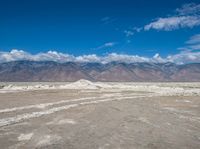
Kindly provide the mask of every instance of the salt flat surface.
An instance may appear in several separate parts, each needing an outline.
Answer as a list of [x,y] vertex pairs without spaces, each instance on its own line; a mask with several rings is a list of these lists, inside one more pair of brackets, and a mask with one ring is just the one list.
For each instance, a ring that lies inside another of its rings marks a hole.
[[23,141],[30,140],[33,135],[33,133],[28,133],[30,134],[20,134],[20,136],[18,138],[19,141]]
[[66,83],[54,84],[49,83],[45,84],[46,83],[42,83],[34,84],[36,83],[31,84],[27,83],[18,84],[18,83],[14,84],[10,83],[6,84],[2,84],[0,89],[0,93],[17,92],[27,91],[38,90],[49,90],[66,89],[87,90],[118,90],[129,90],[145,92],[151,92],[156,93],[162,95],[200,95],[200,83],[119,83],[99,82],[93,82],[86,80],[81,80],[71,83]]
[[0,91],[0,143],[2,149],[13,148],[60,148],[79,149],[97,148],[112,149],[121,148],[130,149],[134,148],[143,149],[156,149],[154,148],[164,149],[168,148],[173,149],[181,148],[182,149],[199,149],[200,143],[200,83],[124,83],[102,82],[92,82],[85,80],[81,80],[71,83],[2,83]]

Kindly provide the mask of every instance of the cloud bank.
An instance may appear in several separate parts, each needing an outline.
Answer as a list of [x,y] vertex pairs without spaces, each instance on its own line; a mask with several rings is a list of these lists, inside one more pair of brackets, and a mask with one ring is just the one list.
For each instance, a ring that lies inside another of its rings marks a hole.
[[195,63],[200,63],[200,52],[195,52],[185,51],[175,55],[171,55],[164,58],[163,58],[158,54],[156,54],[152,57],[146,57],[135,55],[120,54],[114,53],[108,54],[105,56],[99,56],[95,54],[85,55],[79,56],[75,56],[55,51],[49,51],[45,53],[31,54],[22,50],[21,50],[14,49],[9,52],[0,52],[0,63],[6,62],[23,60],[38,61],[53,61],[62,63],[67,62],[71,62],[90,63],[94,62],[101,63],[107,63],[115,61],[119,62],[130,63],[142,62],[159,63],[163,63],[170,62],[178,64]]
[[175,11],[175,14],[170,16],[171,17],[161,17],[150,23],[144,26],[144,30],[147,31],[152,29],[157,30],[171,31],[174,30],[182,28],[192,28],[200,25],[200,4],[191,3],[183,5],[181,8],[177,8]]
[[177,8],[176,11],[179,15],[188,15],[193,14],[191,15],[196,14],[200,14],[200,4],[190,3],[188,4],[184,4],[181,8]]
[[200,25],[200,16],[178,16],[174,17],[170,17],[164,18],[160,18],[153,22],[152,22],[144,27],[144,30],[148,30],[152,29],[159,30],[170,31],[181,28],[194,28],[192,27]]

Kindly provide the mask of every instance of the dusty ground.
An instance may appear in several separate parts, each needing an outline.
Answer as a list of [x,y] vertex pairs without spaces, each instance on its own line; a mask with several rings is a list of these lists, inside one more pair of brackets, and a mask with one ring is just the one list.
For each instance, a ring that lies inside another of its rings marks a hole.
[[[195,94],[184,96],[171,95],[169,96],[157,94],[150,92],[130,90],[110,90],[106,89],[102,90],[91,90],[61,89],[55,90],[35,90],[6,93],[0,93],[0,148],[3,149],[28,149],[34,148],[63,149],[150,149],[199,149],[200,145],[200,96]],[[189,87],[191,88],[192,84]]]

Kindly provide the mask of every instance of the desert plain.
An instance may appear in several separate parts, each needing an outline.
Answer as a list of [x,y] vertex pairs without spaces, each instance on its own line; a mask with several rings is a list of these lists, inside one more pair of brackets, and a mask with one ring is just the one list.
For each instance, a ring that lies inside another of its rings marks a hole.
[[0,83],[0,149],[41,149],[45,148],[52,149],[200,149],[200,83],[185,83],[181,82],[157,83],[128,83],[122,82],[118,83],[110,82],[92,82],[85,80],[81,80],[71,83],[51,83],[47,82],[21,83]]

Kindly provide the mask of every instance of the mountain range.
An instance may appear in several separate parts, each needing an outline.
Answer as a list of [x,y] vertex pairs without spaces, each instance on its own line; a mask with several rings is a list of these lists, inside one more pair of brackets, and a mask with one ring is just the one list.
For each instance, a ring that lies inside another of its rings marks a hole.
[[11,61],[13,62],[0,63],[0,82],[28,82],[26,81],[34,82],[59,81],[57,82],[64,81],[76,81],[80,79],[86,79],[92,81],[115,81],[120,82],[124,81],[127,82],[131,81],[140,82],[166,82],[170,81],[181,82],[191,82],[200,81],[200,63],[195,63],[179,65],[172,63],[129,63],[113,62],[105,64],[99,63],[79,63],[73,62],[61,63],[50,61],[42,61],[38,62],[34,61]]

